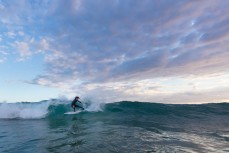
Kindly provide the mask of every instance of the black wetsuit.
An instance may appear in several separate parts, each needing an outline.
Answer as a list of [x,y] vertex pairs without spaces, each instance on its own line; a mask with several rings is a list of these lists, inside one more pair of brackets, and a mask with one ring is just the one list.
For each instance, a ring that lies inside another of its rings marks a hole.
[[78,100],[74,99],[71,104],[71,106],[74,110],[75,113],[75,108],[78,107],[84,109],[83,107],[76,105],[77,102],[82,103]]

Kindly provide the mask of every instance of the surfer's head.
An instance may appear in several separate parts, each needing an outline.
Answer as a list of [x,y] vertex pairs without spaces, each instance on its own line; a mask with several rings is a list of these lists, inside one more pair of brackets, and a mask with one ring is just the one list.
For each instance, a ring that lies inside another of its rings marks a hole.
[[80,99],[77,95],[75,98],[76,99]]

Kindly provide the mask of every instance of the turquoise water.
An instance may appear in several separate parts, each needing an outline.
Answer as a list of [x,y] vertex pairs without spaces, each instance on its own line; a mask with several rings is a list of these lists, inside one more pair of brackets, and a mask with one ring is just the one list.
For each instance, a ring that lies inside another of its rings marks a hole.
[[7,153],[29,153],[33,152],[40,153],[86,152],[99,153],[113,153],[117,152],[128,153],[132,152],[147,153],[155,152],[172,153],[180,152],[185,153],[224,153],[229,152],[229,103],[194,105],[171,105],[151,103],[135,102],[122,102],[106,104],[97,104],[89,103],[85,105],[87,111],[74,115],[64,115],[64,113],[70,111],[70,102],[56,102],[44,101],[37,103],[0,104],[0,152]]

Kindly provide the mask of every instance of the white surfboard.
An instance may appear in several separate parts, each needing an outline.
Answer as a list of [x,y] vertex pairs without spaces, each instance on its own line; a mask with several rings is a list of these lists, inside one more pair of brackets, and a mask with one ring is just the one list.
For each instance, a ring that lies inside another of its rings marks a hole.
[[72,112],[67,112],[63,114],[70,115],[77,114],[83,111],[81,110],[77,110],[74,112],[70,111]]

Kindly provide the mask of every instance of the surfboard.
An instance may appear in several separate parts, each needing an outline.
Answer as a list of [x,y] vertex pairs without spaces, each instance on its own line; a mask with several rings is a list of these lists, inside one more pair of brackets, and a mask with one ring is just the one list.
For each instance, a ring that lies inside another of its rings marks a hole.
[[72,115],[77,114],[83,111],[81,110],[75,110],[77,111],[73,112],[74,111],[63,113],[67,115]]

